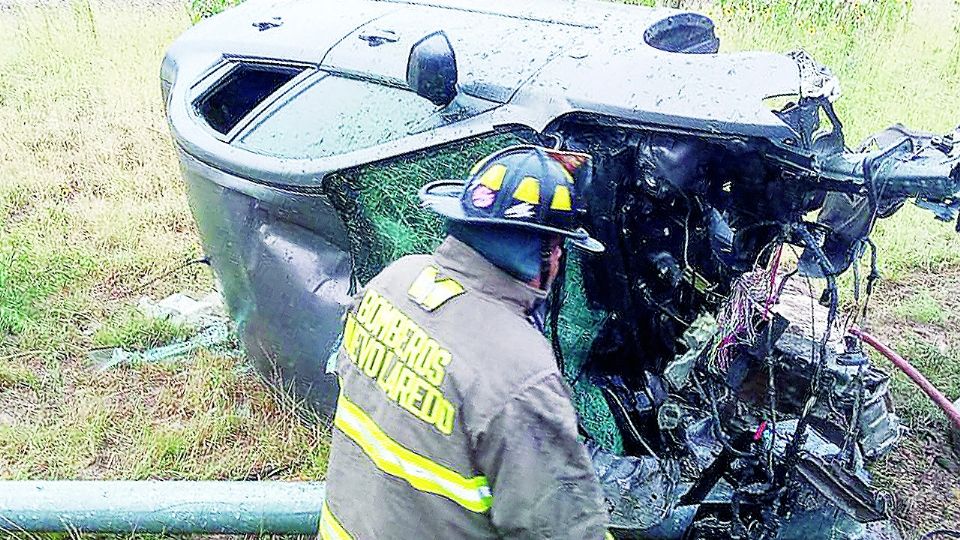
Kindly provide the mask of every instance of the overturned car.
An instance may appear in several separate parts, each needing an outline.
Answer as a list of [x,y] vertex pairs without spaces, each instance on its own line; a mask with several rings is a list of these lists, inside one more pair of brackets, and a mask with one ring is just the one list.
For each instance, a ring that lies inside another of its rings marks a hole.
[[[428,181],[463,176],[469,165],[493,149],[521,141],[586,152],[594,157],[583,220],[608,249],[602,256],[568,259],[548,314],[548,332],[562,370],[573,388],[583,433],[605,491],[615,530],[625,538],[868,538],[889,518],[885,497],[872,487],[865,465],[890,451],[901,435],[884,371],[875,367],[838,317],[837,275],[851,269],[857,301],[864,307],[878,274],[869,232],[910,198],[942,219],[955,219],[960,182],[960,132],[937,137],[895,126],[850,149],[833,106],[840,87],[830,71],[802,52],[719,54],[712,21],[696,13],[599,3],[416,1],[359,0],[351,3],[253,0],[191,29],[170,48],[162,67],[160,83],[202,241],[251,361],[328,415],[334,408],[338,386],[325,367],[339,340],[342,314],[351,294],[392,260],[407,253],[430,251],[442,238],[442,222],[419,206],[415,193]],[[827,283],[822,293],[808,279]]]

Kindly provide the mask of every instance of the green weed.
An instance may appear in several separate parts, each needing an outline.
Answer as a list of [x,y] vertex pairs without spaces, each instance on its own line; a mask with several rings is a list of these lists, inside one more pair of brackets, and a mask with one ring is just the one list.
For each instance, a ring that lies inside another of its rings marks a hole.
[[192,22],[196,23],[203,19],[220,13],[229,8],[240,4],[244,0],[190,0],[188,8],[188,12]]
[[96,331],[92,338],[94,345],[102,347],[118,347],[128,350],[144,350],[182,341],[194,333],[194,328],[174,323],[168,320],[148,317],[143,315],[136,311],[122,311],[122,312]]
[[36,321],[45,316],[40,307],[43,299],[67,288],[93,267],[93,260],[81,251],[65,247],[56,250],[36,249],[38,241],[11,236],[0,240],[0,338],[22,332]]
[[941,324],[946,321],[947,316],[940,304],[928,291],[916,291],[915,296],[906,299],[895,307],[894,311],[898,316],[908,320],[924,324]]
[[32,313],[33,303],[39,295],[38,291],[31,287],[25,279],[12,274],[19,271],[24,263],[23,256],[8,250],[4,257],[6,261],[0,263],[0,336],[17,333],[23,330]]
[[40,377],[31,369],[11,363],[5,360],[0,359],[0,391],[13,388],[23,388],[38,389],[41,383]]

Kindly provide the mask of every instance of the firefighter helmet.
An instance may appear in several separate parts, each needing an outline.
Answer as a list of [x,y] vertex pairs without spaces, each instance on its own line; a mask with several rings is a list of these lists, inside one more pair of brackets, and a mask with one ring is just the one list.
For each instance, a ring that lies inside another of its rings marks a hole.
[[604,246],[577,224],[583,209],[580,190],[590,181],[591,162],[589,154],[556,150],[530,145],[521,145],[500,150],[479,161],[471,170],[467,180],[441,180],[429,183],[421,188],[419,195],[424,205],[451,220],[465,223],[513,226],[557,234],[569,238],[574,246],[592,252],[603,252]]

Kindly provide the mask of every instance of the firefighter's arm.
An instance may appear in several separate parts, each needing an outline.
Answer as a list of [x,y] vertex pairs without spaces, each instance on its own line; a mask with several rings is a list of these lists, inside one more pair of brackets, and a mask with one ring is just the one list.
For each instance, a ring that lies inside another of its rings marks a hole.
[[476,441],[477,465],[487,477],[492,488],[493,500],[490,516],[500,535],[505,538],[555,538],[598,539],[605,538],[607,515],[602,505],[601,491],[585,449],[577,438],[576,418],[567,389],[557,372],[540,374],[527,381],[516,393],[505,400],[500,411],[491,419]]

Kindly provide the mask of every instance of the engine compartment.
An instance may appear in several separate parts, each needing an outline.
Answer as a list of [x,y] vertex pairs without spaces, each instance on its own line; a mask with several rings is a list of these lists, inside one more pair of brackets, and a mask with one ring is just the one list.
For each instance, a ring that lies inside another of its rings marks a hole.
[[[885,371],[874,365],[849,329],[865,318],[877,272],[877,251],[868,237],[877,219],[892,215],[910,197],[941,219],[956,219],[954,196],[960,187],[956,134],[941,138],[893,127],[868,139],[854,152],[845,147],[840,122],[827,95],[802,98],[776,113],[802,136],[787,150],[767,141],[622,126],[593,118],[566,118],[549,133],[566,147],[594,155],[595,173],[588,190],[586,222],[609,250],[603,257],[570,259],[567,279],[547,314],[555,352],[574,391],[583,429],[617,525],[626,538],[788,538],[830,534],[835,538],[874,538],[889,516],[886,496],[872,487],[867,465],[891,450],[902,435]],[[840,318],[838,277],[848,269],[853,275],[854,309]]]

